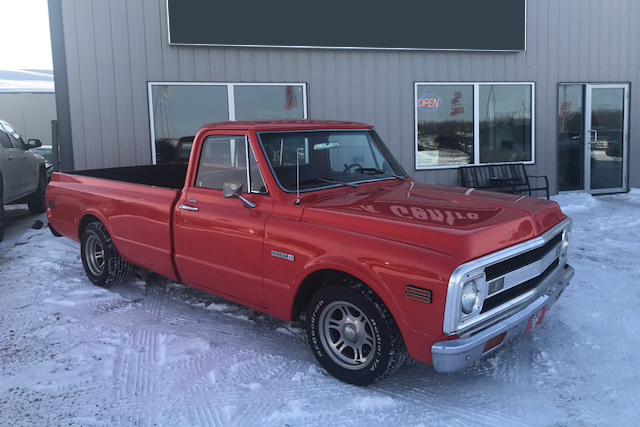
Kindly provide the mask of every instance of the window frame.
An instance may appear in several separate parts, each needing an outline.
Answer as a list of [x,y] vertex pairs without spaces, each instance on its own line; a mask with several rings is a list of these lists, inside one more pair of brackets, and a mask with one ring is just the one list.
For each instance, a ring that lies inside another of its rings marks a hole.
[[8,132],[4,129],[3,122],[0,122],[0,132],[4,134],[6,137],[6,141],[10,142],[9,143],[9,146],[7,147],[1,143],[0,144],[0,150],[16,149],[13,146],[13,144],[10,137],[9,138]]
[[[438,82],[414,82],[414,92],[413,96],[414,110],[414,167],[416,171],[425,170],[457,169],[461,167],[470,166],[517,164],[534,165],[536,161],[536,83],[532,81],[516,82],[491,82],[487,81],[473,82],[452,82],[440,81]],[[418,109],[417,102],[419,94],[418,89],[419,86],[456,86],[472,86],[474,95],[473,104],[473,128],[474,126],[473,152],[474,162],[467,164],[418,167]],[[480,163],[480,86],[519,86],[528,85],[531,89],[531,161],[485,163]]]
[[[266,195],[270,194],[267,184],[261,171],[260,166],[257,161],[257,158],[249,140],[249,135],[245,133],[232,134],[228,133],[211,133],[205,135],[198,154],[198,164],[190,187],[214,191],[224,191],[220,189],[197,186],[198,176],[201,166],[202,156],[205,149],[207,139],[214,138],[244,139],[245,149],[246,176],[247,184],[247,188],[243,188],[243,194]],[[256,166],[265,188],[265,192],[255,191],[252,188],[251,169],[250,156],[253,155],[256,161]]]
[[147,93],[149,113],[149,120],[151,151],[151,158],[152,164],[156,165],[156,140],[154,120],[153,95],[152,91],[154,86],[219,86],[227,88],[227,104],[229,121],[236,121],[235,100],[235,95],[234,88],[237,86],[301,86],[303,95],[302,98],[303,119],[308,119],[307,90],[307,83],[303,82],[242,82],[187,82],[165,81],[147,81]]
[[[13,126],[6,122],[2,121],[1,123],[4,130],[11,144],[13,149],[24,151],[28,151],[28,148],[24,141],[22,137],[18,132]],[[15,146],[14,141],[19,141],[20,147]],[[17,135],[18,137],[17,139],[13,134]],[[9,131],[10,128],[13,132]]]
[[[396,165],[402,173],[398,176],[405,177],[409,176],[398,160],[393,155],[391,151],[373,128],[355,128],[353,129],[319,129],[297,130],[273,131],[258,131],[256,134],[262,154],[277,185],[283,192],[291,194],[312,192],[317,191],[334,188],[343,186],[340,184],[334,184],[328,183],[323,186],[309,189],[291,190],[286,189],[282,184],[269,158],[261,136],[266,134],[295,133],[330,132],[367,132],[371,137],[378,148],[383,154],[389,155],[389,158],[395,162],[394,169]],[[391,175],[387,177],[375,178],[354,182],[356,184],[366,183],[397,179]]]

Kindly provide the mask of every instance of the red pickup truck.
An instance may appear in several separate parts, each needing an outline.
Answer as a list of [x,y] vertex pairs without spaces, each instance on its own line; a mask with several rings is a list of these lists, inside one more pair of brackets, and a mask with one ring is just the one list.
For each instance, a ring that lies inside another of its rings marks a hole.
[[54,174],[46,195],[51,231],[80,242],[83,265],[90,280],[103,287],[129,278],[136,268],[145,269],[286,320],[305,319],[309,343],[317,360],[329,373],[346,382],[365,386],[394,372],[407,357],[433,365],[437,372],[453,372],[462,369],[516,337],[535,329],[569,283],[575,271],[567,264],[571,225],[556,203],[541,199],[416,182],[407,175],[370,125],[348,122],[307,120],[272,122],[229,122],[204,126],[195,137],[189,163],[128,167]]

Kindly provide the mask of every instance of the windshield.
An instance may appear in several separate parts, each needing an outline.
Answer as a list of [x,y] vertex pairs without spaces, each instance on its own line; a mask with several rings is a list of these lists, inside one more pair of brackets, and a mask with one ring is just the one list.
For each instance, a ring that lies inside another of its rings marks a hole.
[[296,154],[298,159],[300,180],[300,191],[307,191],[341,185],[356,185],[361,182],[384,179],[395,179],[406,176],[405,172],[373,131],[307,131],[303,132],[261,133],[260,138],[268,162],[281,187],[288,192],[296,191],[297,179]]

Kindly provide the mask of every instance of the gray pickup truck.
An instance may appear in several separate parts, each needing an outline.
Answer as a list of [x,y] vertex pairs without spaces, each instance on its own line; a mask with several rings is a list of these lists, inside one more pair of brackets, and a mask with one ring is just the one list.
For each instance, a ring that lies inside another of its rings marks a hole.
[[4,238],[5,218],[4,205],[27,203],[31,213],[37,214],[46,212],[45,192],[47,181],[47,173],[44,158],[40,155],[29,150],[43,145],[36,139],[32,139],[25,143],[22,138],[11,125],[0,119],[0,241]]

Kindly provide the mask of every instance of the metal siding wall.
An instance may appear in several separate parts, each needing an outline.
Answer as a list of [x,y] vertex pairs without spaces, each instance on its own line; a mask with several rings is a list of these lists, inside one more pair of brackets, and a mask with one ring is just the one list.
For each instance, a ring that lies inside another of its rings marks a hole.
[[450,184],[457,183],[457,169],[415,171],[413,91],[415,81],[532,81],[536,83],[536,164],[529,167],[530,173],[549,176],[555,192],[557,167],[557,112],[558,82],[632,82],[630,186],[640,187],[640,121],[636,112],[640,110],[640,95],[634,96],[635,85],[639,82],[640,6],[636,0],[528,0],[528,43],[525,53],[340,50],[168,46],[165,0],[91,0],[63,0],[63,7],[70,93],[75,164],[77,169],[150,163],[151,156],[147,88],[147,81],[274,82],[308,82],[308,111],[311,118],[354,120],[372,123],[409,173],[419,180]]
[[17,93],[8,92],[4,93],[0,93],[0,118],[8,123],[17,130],[26,142],[29,139],[40,139],[43,145],[52,145],[52,134],[51,121],[56,119],[56,102],[54,93]]

